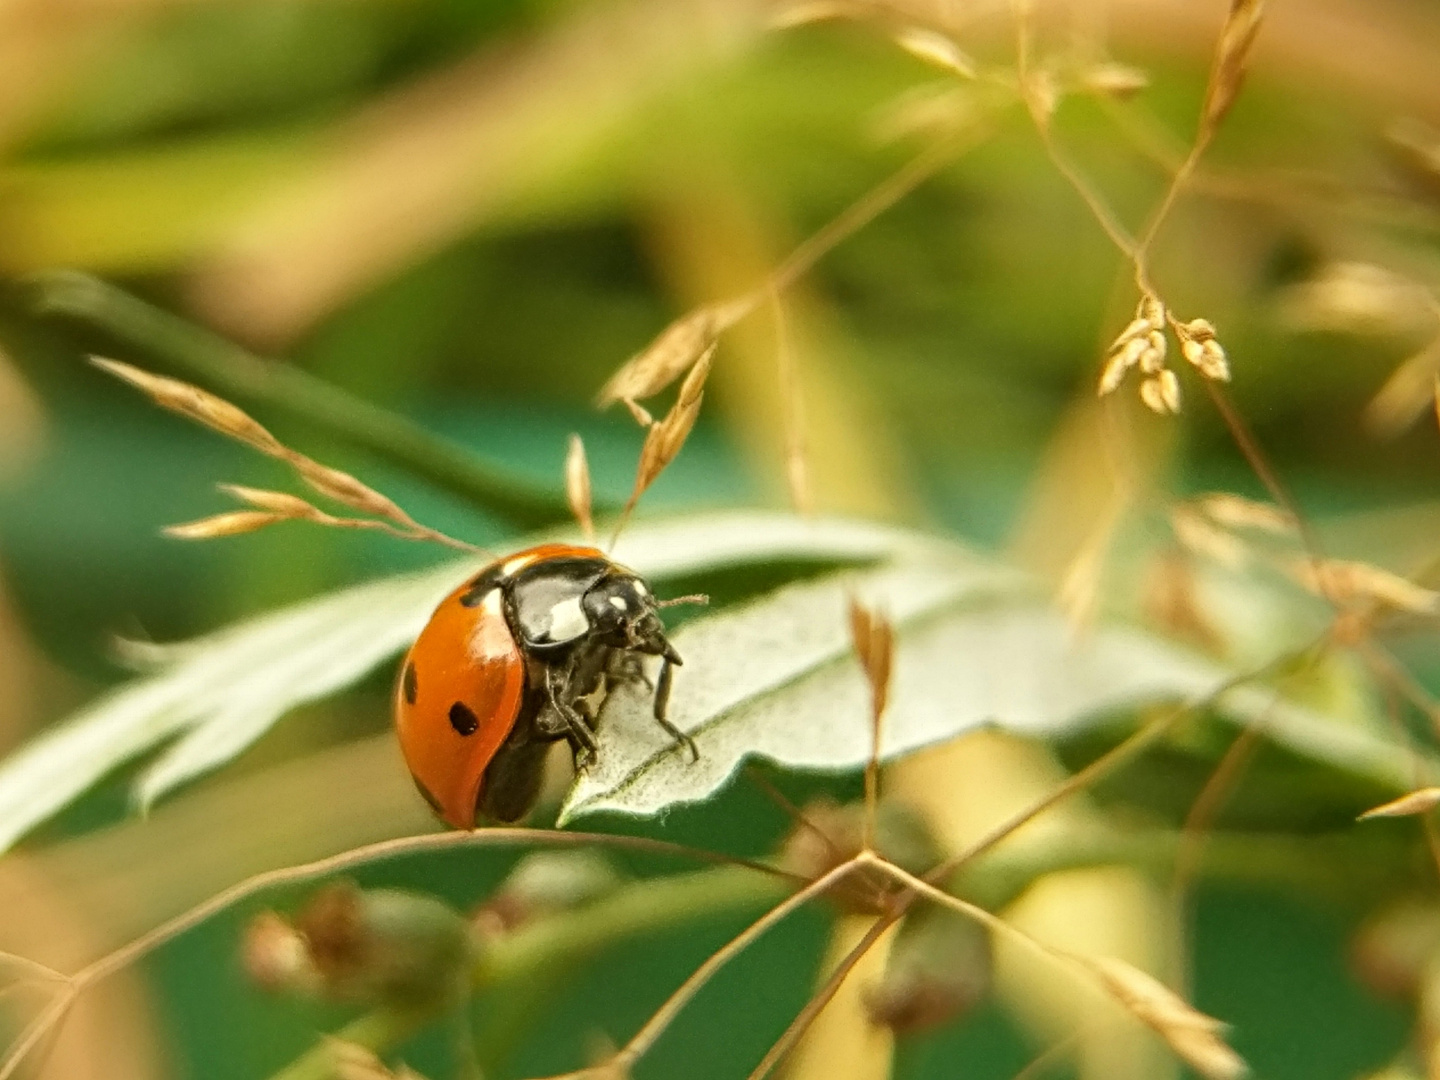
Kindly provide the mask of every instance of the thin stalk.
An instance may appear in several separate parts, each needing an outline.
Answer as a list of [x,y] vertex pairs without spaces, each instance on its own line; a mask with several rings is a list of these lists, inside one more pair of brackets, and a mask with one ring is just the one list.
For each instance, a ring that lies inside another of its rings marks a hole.
[[292,365],[258,356],[221,337],[92,276],[72,271],[56,271],[34,276],[29,282],[34,291],[33,307],[42,314],[63,316],[95,327],[173,371],[185,373],[230,396],[300,420],[310,428],[396,464],[519,527],[538,528],[570,520],[564,492],[541,490],[496,466],[479,460],[462,446],[431,434],[419,425],[350,394]]

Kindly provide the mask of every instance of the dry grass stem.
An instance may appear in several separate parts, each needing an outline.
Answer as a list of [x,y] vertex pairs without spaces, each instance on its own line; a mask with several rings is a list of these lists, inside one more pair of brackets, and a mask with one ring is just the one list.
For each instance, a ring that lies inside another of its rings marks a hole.
[[653,430],[655,423],[650,413],[638,403],[670,386],[687,369],[691,371],[712,353],[719,335],[755,310],[769,296],[777,296],[802,276],[823,256],[906,195],[959,154],[961,143],[954,137],[935,142],[801,243],[753,291],[731,300],[702,306],[670,324],[651,344],[624,364],[607,382],[596,399],[601,408],[617,402],[625,404],[639,425]]
[[838,866],[791,895],[771,909],[714,953],[682,983],[620,1051],[611,1064],[627,1068],[644,1055],[684,1008],[716,973],[757,939],[799,907],[824,893],[855,871],[858,864],[853,859]]
[[1440,787],[1425,787],[1408,793],[1396,799],[1373,808],[1359,815],[1358,820],[1388,817],[1411,816],[1426,814],[1440,803]]
[[583,441],[578,434],[570,434],[565,466],[565,484],[568,503],[572,513],[586,539],[594,541],[595,533],[592,517],[592,497],[589,467]]
[[1155,978],[1123,961],[1110,957],[1088,957],[1071,954],[1071,958],[1096,975],[1108,992],[1134,1016],[1158,1033],[1176,1054],[1208,1080],[1236,1080],[1249,1072],[1244,1060],[1223,1040],[1224,1024],[1198,1011]]
[[1055,1042],[1037,1055],[1017,1073],[1010,1080],[1037,1080],[1074,1053],[1082,1038],[1081,1033],[1077,1032]]
[[[852,971],[881,937],[900,917],[903,911],[899,910],[878,918],[864,936],[834,969],[750,1074],[747,1080],[764,1080],[784,1059],[809,1029],[817,1016],[834,997]],[[853,861],[846,865],[853,866],[857,864]]]
[[[85,966],[73,975],[61,976],[64,984],[49,1004],[22,1030],[0,1058],[0,1080],[10,1080],[49,1033],[61,1022],[81,993],[240,902],[272,888],[315,880],[368,864],[413,853],[463,847],[504,847],[528,845],[569,848],[595,845],[678,856],[710,864],[743,867],[768,876],[792,878],[785,870],[767,864],[646,837],[499,826],[476,831],[429,833],[374,842],[305,863],[260,872],[214,894],[207,899]],[[832,883],[828,881],[822,886],[809,882],[802,891],[807,898]]]
[[788,330],[784,306],[779,292],[772,292],[778,370],[785,424],[785,467],[787,486],[793,507],[800,513],[808,515],[814,510],[805,435],[805,417],[803,396],[797,361]]
[[1075,963],[1098,978],[1101,986],[1135,1017],[1159,1033],[1177,1054],[1210,1080],[1235,1080],[1249,1070],[1219,1035],[1224,1025],[1196,1010],[1155,979],[1117,959],[1084,957],[1064,952],[1047,945],[981,907],[955,897],[875,855],[861,855],[860,859],[885,871],[900,884],[931,901],[968,916],[992,931],[1019,943],[1054,961]]
[[929,29],[920,27],[906,27],[895,34],[894,39],[899,46],[919,59],[969,79],[975,78],[977,73],[975,62],[951,39],[945,35]]

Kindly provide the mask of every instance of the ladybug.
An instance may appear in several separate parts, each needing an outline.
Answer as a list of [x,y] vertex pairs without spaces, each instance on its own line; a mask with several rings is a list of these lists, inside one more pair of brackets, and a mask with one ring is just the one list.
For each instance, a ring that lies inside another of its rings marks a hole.
[[644,656],[660,656],[661,666],[653,691],[653,717],[695,756],[694,742],[665,718],[674,667],[683,662],[665,635],[656,600],[642,578],[593,547],[546,543],[497,560],[442,600],[405,658],[395,690],[394,720],[405,761],[419,790],[440,817],[457,828],[475,828],[477,816],[508,823],[525,816],[538,796],[546,752],[553,741],[568,741],[578,768],[593,760],[596,751],[595,718],[608,691],[623,682],[650,683],[643,670]]

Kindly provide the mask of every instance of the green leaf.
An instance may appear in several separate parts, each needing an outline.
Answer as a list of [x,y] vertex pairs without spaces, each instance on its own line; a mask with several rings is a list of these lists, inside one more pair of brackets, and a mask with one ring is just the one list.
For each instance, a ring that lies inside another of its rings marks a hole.
[[[140,775],[133,794],[142,809],[183,783],[236,757],[291,709],[349,686],[412,643],[437,603],[484,561],[468,559],[355,587],[258,617],[194,641],[140,650],[148,672],[43,733],[0,763],[0,851],[66,806],[116,767],[173,739],[168,749]],[[740,512],[680,518],[632,528],[614,555],[655,581],[739,564],[801,558],[833,563],[867,562],[926,547],[927,542],[893,529],[851,522],[811,522],[784,515]]]
[[[1052,735],[1100,714],[1165,701],[1197,701],[1207,697],[1238,674],[1144,631],[1122,626],[1103,626],[1077,639],[1062,618],[1019,576],[973,562],[921,557],[875,569],[789,586],[758,600],[686,626],[673,639],[686,664],[676,673],[669,718],[694,737],[701,757],[696,763],[652,720],[649,690],[635,685],[612,692],[602,712],[597,762],[579,777],[562,808],[561,822],[600,810],[645,815],[710,796],[751,755],[804,769],[849,770],[865,764],[871,748],[870,691],[850,646],[846,609],[851,594],[890,614],[897,632],[890,700],[883,722],[882,757],[893,758],[989,723],[1036,735]],[[1247,685],[1226,692],[1216,709],[1238,723],[1263,723],[1269,738],[1315,760],[1399,792],[1408,789],[1416,764],[1413,750],[1372,733],[1349,718],[1330,717],[1286,700],[1262,685]]]

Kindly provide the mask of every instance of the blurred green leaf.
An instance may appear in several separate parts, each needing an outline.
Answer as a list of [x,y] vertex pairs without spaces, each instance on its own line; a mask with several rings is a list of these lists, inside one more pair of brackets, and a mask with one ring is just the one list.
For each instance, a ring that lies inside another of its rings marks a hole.
[[[562,810],[561,822],[596,810],[648,815],[711,795],[751,755],[801,769],[848,770],[864,765],[871,751],[870,691],[852,650],[845,611],[852,595],[889,614],[897,632],[890,703],[883,720],[882,758],[893,758],[991,723],[1019,732],[1051,736],[1102,714],[1168,701],[1205,701],[1241,674],[1137,628],[1111,625],[1078,636],[1024,577],[955,549],[937,547],[919,561],[912,556],[885,567],[787,587],[751,603],[684,627],[672,640],[686,662],[675,682],[669,719],[695,738],[701,757],[695,763],[650,718],[649,690],[631,685],[612,692],[602,712],[598,761],[580,775]],[[1236,722],[1263,724],[1267,737],[1299,754],[1398,792],[1410,788],[1416,751],[1354,723],[1289,701],[1262,685],[1240,685],[1221,695],[1213,707]]]

